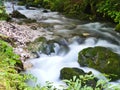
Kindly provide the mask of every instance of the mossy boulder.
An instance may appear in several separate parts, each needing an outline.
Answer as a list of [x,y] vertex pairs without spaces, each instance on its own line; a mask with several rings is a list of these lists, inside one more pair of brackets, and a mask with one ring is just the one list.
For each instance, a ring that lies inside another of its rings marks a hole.
[[25,18],[26,20],[27,17],[19,12],[19,11],[16,10],[12,12],[11,16],[14,18]]
[[117,24],[115,28],[115,31],[120,32],[120,24]]
[[31,42],[27,43],[28,49],[29,50],[33,53],[37,55],[38,58],[40,56],[37,54],[43,53],[48,55],[53,52],[54,54],[54,42],[56,41],[52,40],[48,40],[44,37],[40,37],[38,38],[33,42]]
[[67,67],[63,68],[60,72],[60,78],[63,79],[68,79],[68,80],[73,78],[73,76],[75,76],[79,77],[79,75],[85,75],[85,72],[83,70],[76,68],[68,68]]
[[108,77],[112,80],[115,80],[120,79],[120,55],[117,54],[113,52],[109,49],[104,47],[102,47],[98,46],[93,48],[91,47],[81,50],[83,51],[79,52],[78,61],[81,66],[85,66],[96,69],[97,70],[108,75],[110,76]]
[[68,80],[73,79],[73,76],[75,76],[81,80],[82,84],[82,86],[86,85],[94,87],[96,86],[97,79],[96,78],[90,79],[86,79],[80,78],[80,75],[84,75],[82,76],[93,74],[91,72],[89,73],[85,73],[82,69],[76,68],[70,68],[67,67],[63,68],[60,72],[60,79],[67,79]]
[[36,52],[41,50],[41,47],[44,45],[42,44],[47,42],[47,41],[45,37],[40,37],[36,39],[32,42],[27,43],[28,49],[29,50],[32,52]]

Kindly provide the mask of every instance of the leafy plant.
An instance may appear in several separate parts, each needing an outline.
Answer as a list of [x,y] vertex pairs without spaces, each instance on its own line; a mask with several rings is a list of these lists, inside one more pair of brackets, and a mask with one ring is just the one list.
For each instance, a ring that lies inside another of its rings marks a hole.
[[3,0],[0,0],[0,20],[9,20],[10,18],[8,14],[6,13],[5,8],[3,4]]
[[98,8],[97,11],[101,13],[103,13],[103,17],[107,16],[105,15],[112,17],[110,18],[114,19],[114,21],[120,23],[120,18],[119,20],[120,16],[120,6],[119,8],[120,4],[120,1],[118,0],[104,0],[106,1],[102,1],[102,2],[98,4]]
[[31,88],[24,82],[28,79],[29,79],[33,78],[29,75],[23,75],[19,73],[18,74],[18,70],[22,64],[20,60],[19,61],[19,56],[15,54],[14,53],[12,47],[5,42],[1,40],[0,41],[0,90],[2,89],[3,90],[25,90],[23,89],[30,90],[27,88]]
[[68,86],[66,89],[67,90],[105,90],[103,89],[108,90],[119,90],[120,88],[120,84],[118,85],[113,86],[113,85],[109,83],[109,80],[103,80],[101,79],[97,81],[95,88],[87,85],[83,85],[82,82],[86,81],[85,82],[88,80],[91,80],[95,78],[93,75],[86,75],[84,76],[80,75],[79,78],[76,78],[76,76],[72,77],[74,78],[70,80],[64,80],[64,83],[65,81]]
[[95,87],[89,86],[87,84],[83,84],[83,81],[85,83],[90,80],[93,80],[95,77],[92,75],[83,75],[85,76],[81,75],[80,75],[78,79],[75,75],[73,78],[74,79],[67,80],[63,80],[63,83],[64,81],[67,85],[68,86],[64,86],[60,85],[60,87],[59,85],[60,89],[56,88],[53,84],[54,83],[48,82],[50,81],[46,82],[46,85],[44,86],[36,85],[38,86],[34,87],[34,90],[119,90],[120,88],[120,84],[116,85],[113,85],[109,83],[109,80],[106,80],[102,79],[98,80]]

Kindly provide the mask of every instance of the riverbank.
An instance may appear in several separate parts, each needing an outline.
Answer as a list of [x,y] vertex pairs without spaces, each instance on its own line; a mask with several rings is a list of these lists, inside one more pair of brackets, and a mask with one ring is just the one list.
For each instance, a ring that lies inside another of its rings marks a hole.
[[[33,23],[25,24],[25,23],[21,25],[17,24],[16,22],[12,22],[0,21],[0,73],[1,71],[0,78],[0,90],[16,90],[18,87],[21,90],[25,89],[29,88],[28,89],[32,90],[25,82],[27,78],[32,79],[32,77],[28,75],[22,75],[18,72],[20,72],[28,68],[32,67],[32,64],[30,63],[25,63],[26,60],[31,58],[35,58],[34,54],[27,48],[27,43],[31,43],[38,38],[43,36],[47,38],[51,39],[52,36],[49,36],[52,34],[48,34],[42,27],[37,27],[38,24],[37,23]],[[36,27],[37,30],[32,29],[32,27]],[[48,35],[49,37],[46,36]]]
[[[14,52],[19,55],[20,55],[20,59],[21,59],[23,63],[26,59],[31,58],[35,57],[31,54],[31,52],[27,49],[27,45],[25,44],[33,42],[36,39],[40,37],[46,37],[46,39],[52,39],[53,35],[52,37],[51,33],[45,31],[45,29],[41,27],[37,27],[39,25],[36,23],[26,24],[20,25],[15,22],[12,22],[0,21],[0,30],[1,40],[3,36],[4,37],[5,37],[9,39],[10,40],[6,40],[7,42],[11,44],[11,45],[14,49]],[[31,27],[36,27],[36,29],[37,30],[33,30],[33,28]]]
[[119,24],[120,22],[119,17],[120,19],[120,11],[119,4],[120,6],[120,1],[116,0],[111,1],[107,0],[106,1],[102,0],[97,0],[99,1],[93,0],[67,0],[63,2],[60,0],[54,0],[56,1],[48,0],[33,0],[33,2],[25,0],[26,1],[21,1],[17,4],[22,5],[26,5],[27,8],[32,7],[30,6],[37,7],[43,7],[49,9],[53,11],[57,11],[61,13],[70,18],[73,18],[81,20],[98,21],[102,21],[111,22],[115,24],[118,24],[116,27],[115,26],[115,31],[120,32],[120,28],[119,29],[118,25],[120,26]]

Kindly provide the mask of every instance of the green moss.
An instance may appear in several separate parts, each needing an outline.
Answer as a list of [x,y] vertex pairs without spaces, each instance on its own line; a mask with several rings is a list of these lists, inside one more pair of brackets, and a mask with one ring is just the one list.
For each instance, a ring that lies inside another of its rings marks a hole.
[[69,80],[73,78],[73,76],[75,76],[79,77],[79,75],[85,75],[84,71],[80,69],[74,68],[66,68],[68,67],[64,68],[60,71],[60,78],[63,79],[68,79]]
[[51,40],[46,40],[46,38],[44,37],[41,37],[37,38],[34,42],[26,44],[28,45],[28,49],[32,52],[35,53],[39,51],[40,51],[45,54],[49,54],[48,55],[52,52],[54,53],[55,52],[54,49],[54,43],[57,41]]
[[5,20],[9,21],[11,19],[7,13],[6,14],[5,7],[2,5],[0,5],[0,20]]
[[119,75],[120,77],[120,71],[119,73],[120,69],[120,65],[119,67],[120,63],[120,56],[117,54],[106,48],[102,47],[96,47],[92,48],[87,48],[83,50],[79,53],[78,61],[81,66],[85,66],[93,68],[98,70],[103,73],[108,74],[112,80],[115,80],[120,78]]
[[[60,78],[63,79],[72,80],[74,75],[75,76],[77,77],[75,78],[80,78],[80,76],[84,76],[89,74],[90,73],[85,73],[82,69],[76,68],[70,68],[67,67],[63,68],[60,72]],[[91,86],[94,88],[96,84],[97,79],[95,77],[94,79],[92,78],[93,79],[81,78],[81,85],[84,86],[84,85]],[[92,75],[91,71],[90,74]]]
[[22,6],[26,4],[25,1],[19,1],[17,4]]
[[59,0],[22,0],[22,2],[26,2],[24,3],[28,6],[26,7],[32,6],[37,7],[41,6],[45,8],[48,8],[54,11],[58,11],[61,12],[67,16],[73,18],[89,20],[95,21],[96,20],[100,20],[98,21],[102,20],[107,21],[120,23],[120,9],[119,5],[120,1],[118,0],[111,0],[113,1],[109,0],[63,0],[65,1]]
[[40,37],[38,38],[34,41],[35,42],[29,43],[27,44],[28,48],[28,50],[32,51],[30,52],[34,52],[38,51],[43,50],[44,45],[47,41],[45,37]]
[[4,35],[0,34],[0,40],[3,40],[11,44],[11,45],[15,47],[15,45],[14,40]]
[[120,24],[117,24],[115,28],[115,31],[120,32]]

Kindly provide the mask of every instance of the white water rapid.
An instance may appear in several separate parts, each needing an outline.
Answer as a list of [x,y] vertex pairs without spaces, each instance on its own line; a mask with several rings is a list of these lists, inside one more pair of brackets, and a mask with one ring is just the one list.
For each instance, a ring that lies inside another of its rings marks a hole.
[[[53,28],[52,28],[51,32],[55,32],[56,35],[61,35],[61,38],[67,38],[67,47],[69,48],[68,52],[65,52],[65,49],[61,49],[61,47],[58,43],[54,43],[55,47],[54,46],[55,53],[50,53],[52,54],[48,55],[41,53],[39,58],[31,59],[33,60],[27,60],[33,64],[33,67],[29,69],[25,70],[27,71],[25,72],[33,75],[38,78],[36,83],[29,82],[29,84],[34,86],[34,85],[38,84],[45,85],[46,80],[47,81],[54,82],[55,85],[59,85],[64,84],[60,79],[60,70],[64,67],[76,67],[81,69],[85,71],[86,72],[92,71],[94,75],[98,77],[99,78],[106,78],[102,76],[100,76],[100,72],[95,70],[91,68],[86,67],[82,67],[78,64],[77,59],[78,61],[78,52],[79,52],[85,48],[90,47],[101,46],[109,48],[115,52],[119,54],[120,54],[120,34],[117,33],[112,30],[115,28],[110,27],[110,25],[109,24],[96,22],[92,23],[87,23],[72,19],[65,18],[64,16],[60,15],[56,12],[52,12],[50,11],[47,13],[42,12],[43,10],[44,9],[28,10],[24,8],[26,7],[20,6],[16,6],[14,7],[22,13],[25,14],[28,18],[32,18],[38,20],[38,22],[45,23],[53,24]],[[80,38],[79,35],[81,32],[85,34],[88,34],[88,37],[84,38]],[[10,13],[10,9],[8,6],[7,9]],[[117,81],[113,83],[120,83],[119,80]],[[77,35],[78,33],[78,37],[73,35]]]
[[[53,54],[55,55],[46,55],[42,54],[41,53],[40,58],[29,60],[33,65],[34,66],[26,71],[28,73],[30,73],[36,77],[37,77],[37,82],[36,84],[46,85],[45,84],[46,81],[54,82],[56,84],[60,85],[62,84],[60,78],[59,80],[60,74],[60,70],[64,67],[76,67],[81,69],[85,71],[86,72],[92,71],[95,76],[99,78],[103,78],[103,79],[106,77],[101,76],[100,72],[97,71],[91,68],[85,67],[83,67],[79,66],[78,62],[77,61],[78,56],[78,52],[84,49],[84,48],[91,47],[99,46],[108,47],[112,49],[116,52],[120,54],[120,47],[116,45],[114,45],[104,40],[97,40],[97,41],[96,43],[95,38],[89,38],[85,40],[82,44],[78,44],[77,42],[73,42],[73,43],[69,45],[70,51],[65,55],[61,54],[65,51],[61,52],[59,55]],[[57,49],[58,48],[56,44],[55,50],[56,48],[56,53],[58,52]]]

